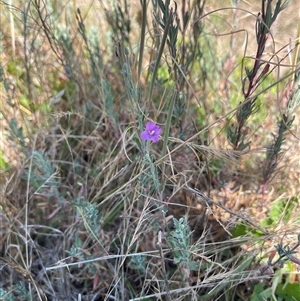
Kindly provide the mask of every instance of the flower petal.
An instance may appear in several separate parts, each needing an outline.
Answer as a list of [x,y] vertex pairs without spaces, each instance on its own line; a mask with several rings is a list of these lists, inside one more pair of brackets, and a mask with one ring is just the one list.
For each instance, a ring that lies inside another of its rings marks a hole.
[[142,140],[146,140],[151,139],[151,137],[148,132],[147,130],[145,131],[143,131],[140,135]]
[[156,129],[155,131],[157,135],[160,135],[162,131],[161,126],[160,128],[157,124]]
[[152,135],[151,139],[153,143],[155,143],[159,141],[159,136],[157,135],[153,136]]
[[146,125],[146,130],[150,132],[154,130],[155,130],[156,124],[152,122],[147,122]]

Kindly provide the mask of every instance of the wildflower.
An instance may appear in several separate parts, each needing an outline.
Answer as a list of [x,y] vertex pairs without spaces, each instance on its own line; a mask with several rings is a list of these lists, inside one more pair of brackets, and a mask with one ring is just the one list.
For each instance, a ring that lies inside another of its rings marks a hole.
[[159,136],[162,131],[162,130],[159,126],[152,122],[147,122],[145,131],[142,132],[141,135],[140,134],[142,140],[151,140],[155,143],[159,141]]

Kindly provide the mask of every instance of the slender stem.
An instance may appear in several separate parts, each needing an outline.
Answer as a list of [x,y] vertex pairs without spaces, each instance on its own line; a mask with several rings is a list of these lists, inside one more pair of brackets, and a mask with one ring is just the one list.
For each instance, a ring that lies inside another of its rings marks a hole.
[[[170,131],[171,124],[172,118],[175,102],[177,96],[177,92],[178,91],[174,92],[170,105],[167,116],[166,125],[164,131],[164,137],[162,153],[162,157],[164,157],[166,153],[168,140],[169,135]],[[164,177],[165,165],[165,161],[162,161],[162,181],[160,189],[161,193],[164,189],[165,185]]]
[[170,14],[165,28],[164,33],[160,47],[158,53],[156,60],[154,69],[150,86],[148,98],[148,103],[150,102],[152,97],[154,85],[156,77],[158,70],[160,59],[161,59],[164,48],[168,34],[170,27],[172,18],[172,14]]
[[142,3],[142,21],[140,46],[139,58],[138,67],[138,80],[139,82],[140,78],[142,67],[143,56],[145,40],[146,21],[146,19],[147,1],[148,0],[143,0]]
[[[293,81],[292,81],[293,83],[297,75],[295,72],[295,71],[297,67],[297,61],[299,56],[300,40],[300,22],[299,20],[298,27],[297,36],[295,45],[295,49],[293,57],[293,63],[292,70],[291,74],[293,74]],[[300,7],[299,9],[299,18],[300,16]]]

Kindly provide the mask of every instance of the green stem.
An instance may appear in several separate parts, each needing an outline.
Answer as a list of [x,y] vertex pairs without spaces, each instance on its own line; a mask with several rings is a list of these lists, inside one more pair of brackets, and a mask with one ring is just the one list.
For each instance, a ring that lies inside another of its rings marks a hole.
[[141,36],[139,57],[138,68],[138,80],[139,82],[140,78],[142,68],[142,64],[144,48],[145,39],[146,21],[146,14],[147,4],[147,0],[143,0],[142,5],[142,19]]
[[[167,116],[166,125],[164,131],[164,137],[162,153],[162,157],[164,157],[166,153],[168,140],[169,135],[170,131],[171,124],[172,118],[175,102],[177,95],[177,91],[175,91],[172,98]],[[165,167],[165,161],[162,161],[162,181],[160,189],[161,193],[164,189],[165,185],[164,177]]]
[[168,34],[170,27],[172,18],[172,14],[170,14],[165,28],[163,37],[158,53],[156,60],[154,69],[150,86],[148,99],[148,103],[150,102],[152,97],[154,85],[156,77],[158,71],[159,63],[161,59],[164,48]]

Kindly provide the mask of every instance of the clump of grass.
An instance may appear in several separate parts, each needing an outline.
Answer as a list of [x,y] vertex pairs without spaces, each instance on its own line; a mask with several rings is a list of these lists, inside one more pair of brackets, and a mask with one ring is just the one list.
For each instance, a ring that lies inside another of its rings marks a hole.
[[[14,23],[4,24],[19,29],[21,51],[16,47],[15,59],[5,56],[7,64],[1,65],[0,72],[7,104],[1,110],[6,129],[7,145],[15,149],[13,161],[5,157],[8,167],[3,172],[3,188],[1,192],[1,256],[2,271],[0,296],[5,300],[196,300],[234,300],[239,299],[258,300],[259,296],[281,297],[283,280],[278,280],[275,270],[282,271],[282,264],[300,264],[296,252],[300,242],[278,242],[285,231],[295,238],[295,228],[285,226],[296,222],[297,216],[292,214],[287,201],[283,217],[272,207],[270,211],[271,218],[262,222],[259,214],[252,216],[247,213],[253,208],[250,200],[243,210],[236,203],[240,193],[254,186],[256,201],[266,205],[267,189],[279,173],[285,145],[290,145],[299,99],[297,59],[288,76],[273,83],[275,68],[271,70],[271,60],[265,60],[266,43],[272,26],[288,3],[279,1],[273,6],[270,0],[261,2],[261,12],[256,18],[256,43],[248,46],[255,50],[253,66],[245,69],[246,76],[242,80],[223,74],[220,70],[244,68],[244,63],[240,66],[234,56],[225,69],[220,62],[228,62],[228,53],[217,51],[216,42],[223,33],[216,32],[226,23],[215,18],[226,9],[216,9],[204,14],[209,6],[203,0],[176,2],[157,0],[133,3],[123,0],[109,6],[103,3],[76,7],[75,2],[63,5],[55,2],[43,3],[32,1],[25,8],[2,3],[8,16],[13,16]],[[270,142],[262,136],[256,140],[249,128],[256,127],[253,116],[266,113],[259,106],[273,86],[280,88],[285,79],[291,79],[286,99],[274,104],[272,112],[278,112],[277,123],[266,115],[269,133],[274,132]],[[276,252],[269,256],[264,241],[268,238],[276,242]],[[233,0],[234,28],[237,33],[239,4]],[[141,134],[147,122],[155,125],[158,133]],[[238,177],[248,172],[244,161],[252,160],[254,176]],[[105,28],[98,26],[97,19],[88,18],[96,10],[105,22]],[[283,292],[292,299],[295,285]],[[272,284],[272,290],[257,284],[257,280],[264,280],[264,286]],[[219,101],[225,89],[228,103]],[[228,40],[232,53],[234,32]],[[230,80],[240,91],[230,91]],[[299,201],[299,194],[294,194],[293,205]],[[267,144],[265,153],[255,152]],[[226,82],[224,89],[219,86],[218,80]],[[17,42],[6,35],[4,41]],[[231,118],[232,126],[228,127],[226,118]],[[237,106],[237,94],[242,98]],[[255,164],[259,160],[264,169]],[[255,249],[249,251],[249,242]],[[217,216],[220,209],[224,216]],[[277,251],[278,259],[273,256]]]

